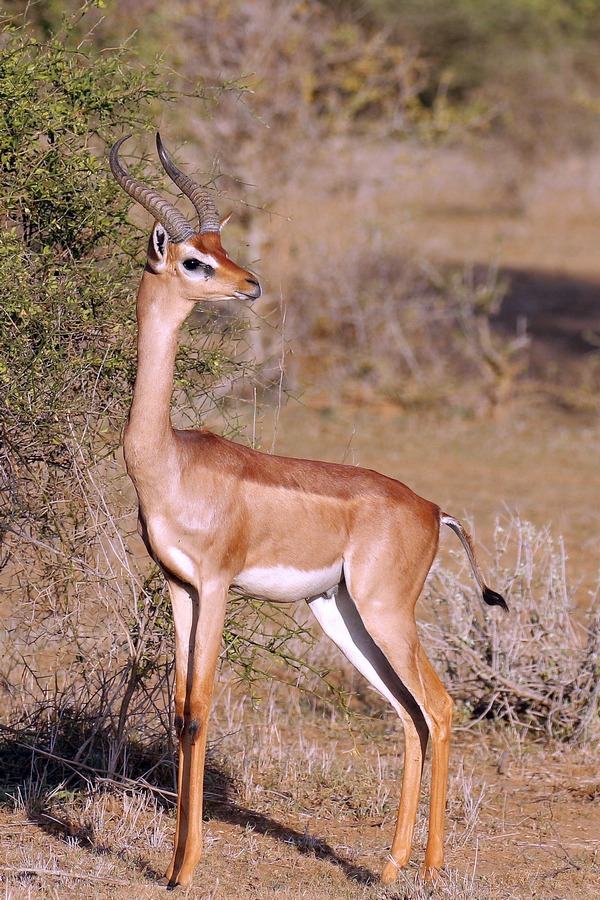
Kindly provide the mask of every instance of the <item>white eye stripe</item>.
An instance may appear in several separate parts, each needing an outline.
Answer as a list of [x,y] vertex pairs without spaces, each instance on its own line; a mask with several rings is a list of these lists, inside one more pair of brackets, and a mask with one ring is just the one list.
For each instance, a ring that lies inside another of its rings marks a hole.
[[180,264],[189,276],[195,277],[200,276],[206,278],[214,276],[218,270],[216,266],[204,261],[198,256],[189,256],[182,260]]
[[216,269],[220,266],[218,260],[211,255],[199,252],[196,248],[190,246],[186,258],[191,259],[196,259],[205,265],[208,265]]
[[204,264],[209,265],[216,269],[219,265],[218,261],[213,257],[207,254],[198,254],[198,257]]

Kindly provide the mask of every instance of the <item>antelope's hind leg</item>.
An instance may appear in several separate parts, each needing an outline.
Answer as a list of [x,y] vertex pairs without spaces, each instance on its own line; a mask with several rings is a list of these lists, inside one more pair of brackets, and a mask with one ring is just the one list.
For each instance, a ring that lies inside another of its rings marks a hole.
[[[452,702],[425,656],[419,643],[413,614],[398,606],[397,600],[392,608],[395,612],[378,625],[371,623],[367,628],[346,586],[343,582],[335,595],[313,598],[308,604],[325,632],[376,690],[391,703],[402,721],[405,737],[405,758],[399,808],[390,857],[383,870],[382,881],[387,885],[395,880],[399,870],[409,862],[419,800],[423,767],[428,738],[431,732],[433,747],[433,766],[429,837],[423,870],[425,878],[434,878],[443,861],[443,836]],[[402,638],[399,648],[384,638],[398,635]]]
[[203,781],[208,722],[213,693],[215,673],[223,627],[228,589],[218,586],[199,592],[187,585],[168,579],[175,623],[176,663],[175,723],[179,741],[178,796],[176,829],[173,856],[165,874],[170,886],[189,884],[194,870],[202,855],[202,829]]
[[[366,628],[402,684],[417,704],[432,743],[432,766],[428,840],[421,874],[427,880],[434,880],[443,864],[444,856],[443,848],[445,811],[449,768],[449,758],[453,702],[434,670],[420,643],[412,608],[410,615],[397,604],[387,608],[385,621],[381,621],[368,607],[362,614]],[[400,817],[404,808],[401,802],[395,837],[392,845],[391,858],[384,869],[382,879],[386,884],[392,882],[397,874],[397,868],[403,864],[407,848],[403,838],[403,824]],[[407,806],[417,805],[419,789],[416,774],[407,774],[406,767],[402,791],[408,790],[410,797]],[[418,733],[423,734],[418,716],[412,716]]]

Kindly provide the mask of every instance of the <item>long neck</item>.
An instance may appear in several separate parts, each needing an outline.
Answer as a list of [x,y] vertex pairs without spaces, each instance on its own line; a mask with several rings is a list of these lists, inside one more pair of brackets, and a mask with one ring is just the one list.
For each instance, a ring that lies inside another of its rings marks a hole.
[[132,404],[129,417],[126,439],[130,446],[135,446],[139,452],[149,453],[167,447],[174,437],[170,415],[170,404],[173,386],[173,375],[181,318],[172,314],[168,300],[161,296],[161,280],[147,271],[142,278],[137,303],[138,339],[138,363]]

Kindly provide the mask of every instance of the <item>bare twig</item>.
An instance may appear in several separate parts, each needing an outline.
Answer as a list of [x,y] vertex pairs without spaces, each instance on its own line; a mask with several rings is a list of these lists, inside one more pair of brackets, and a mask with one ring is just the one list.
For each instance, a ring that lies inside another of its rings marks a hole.
[[48,876],[62,878],[68,878],[86,881],[94,881],[116,886],[124,886],[129,884],[130,882],[105,876],[72,872],[63,870],[32,867],[22,867],[0,866],[0,871],[15,875],[23,875]]

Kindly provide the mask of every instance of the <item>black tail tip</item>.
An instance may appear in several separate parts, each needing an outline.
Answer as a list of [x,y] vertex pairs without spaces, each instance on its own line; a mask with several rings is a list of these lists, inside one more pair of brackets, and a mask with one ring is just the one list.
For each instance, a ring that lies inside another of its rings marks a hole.
[[502,595],[487,587],[485,587],[483,593],[483,599],[486,604],[492,606],[499,606],[503,609],[508,612],[509,608],[505,600]]

